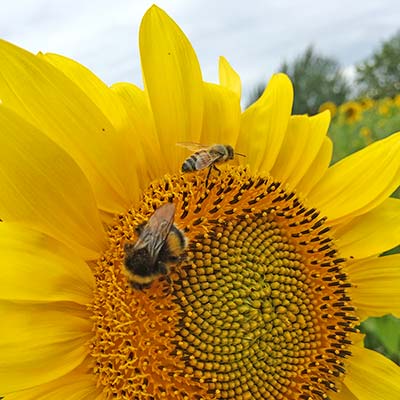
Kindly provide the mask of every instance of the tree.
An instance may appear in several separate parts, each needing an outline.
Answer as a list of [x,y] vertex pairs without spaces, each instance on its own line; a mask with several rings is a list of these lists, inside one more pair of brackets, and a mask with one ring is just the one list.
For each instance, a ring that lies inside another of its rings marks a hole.
[[[287,74],[291,79],[294,86],[294,102],[293,109],[294,113],[299,114],[307,113],[310,114],[316,114],[320,105],[325,102],[330,101],[336,104],[340,104],[347,100],[350,93],[350,87],[337,61],[333,59],[317,54],[311,45],[299,56],[291,63],[285,62],[281,65],[279,70]],[[258,98],[254,96],[251,103]],[[254,95],[259,92],[254,91]]]
[[386,97],[392,97],[400,92],[400,30],[395,35],[385,42],[383,42],[377,50],[368,58],[356,66],[356,82],[358,86],[358,92],[361,97],[368,97],[376,99]]

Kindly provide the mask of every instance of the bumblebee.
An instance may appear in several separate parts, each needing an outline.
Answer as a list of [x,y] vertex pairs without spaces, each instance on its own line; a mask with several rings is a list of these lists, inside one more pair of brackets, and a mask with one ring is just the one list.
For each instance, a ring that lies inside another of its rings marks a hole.
[[151,286],[154,280],[163,275],[170,281],[168,274],[171,265],[176,264],[183,259],[182,255],[187,245],[187,239],[183,233],[174,223],[175,206],[171,203],[166,203],[157,209],[151,216],[147,223],[141,225],[137,228],[138,238],[135,243],[126,243],[124,247],[125,255],[124,263],[127,275],[132,288],[142,290]]
[[235,155],[243,156],[243,158],[245,155],[234,151],[233,146],[221,144],[216,144],[209,146],[205,146],[197,143],[187,142],[181,142],[176,144],[178,145],[187,148],[195,152],[184,161],[180,170],[185,173],[188,172],[198,171],[209,167],[209,170],[206,179],[206,186],[211,170],[213,168],[220,172],[220,171],[215,164],[225,162],[229,160],[234,159]]

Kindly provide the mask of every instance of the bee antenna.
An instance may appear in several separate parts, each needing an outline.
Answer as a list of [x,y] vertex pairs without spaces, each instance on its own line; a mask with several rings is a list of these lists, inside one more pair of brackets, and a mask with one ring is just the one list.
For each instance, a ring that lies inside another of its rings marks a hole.
[[242,157],[246,157],[246,155],[241,153],[235,152],[235,155],[242,156]]

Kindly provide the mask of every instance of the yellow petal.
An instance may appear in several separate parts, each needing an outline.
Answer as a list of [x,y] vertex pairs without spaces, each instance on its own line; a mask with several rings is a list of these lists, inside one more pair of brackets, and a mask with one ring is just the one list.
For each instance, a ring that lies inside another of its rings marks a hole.
[[91,301],[94,284],[94,279],[89,266],[70,249],[54,239],[43,234],[26,228],[14,223],[2,222],[0,226],[0,275],[0,298],[8,300],[41,301],[72,301],[85,305]]
[[152,6],[144,16],[140,28],[139,39],[141,59],[145,88],[149,98],[162,149],[165,153],[167,163],[175,170],[179,170],[186,153],[175,143],[188,141],[199,142],[203,117],[203,86],[199,63],[192,47],[186,36],[171,18],[163,11],[156,6]]
[[[290,189],[296,187],[298,183],[310,169],[314,161],[320,167],[325,166],[321,162],[321,156],[317,157],[322,150],[330,120],[329,112],[324,112],[311,117],[304,115],[296,115],[291,117],[288,126],[279,154],[271,171],[271,175],[283,182],[287,182]],[[315,182],[327,168],[316,171],[311,171],[318,176],[310,176]],[[326,148],[323,153],[325,155],[328,153]],[[297,188],[298,193],[303,190]]]
[[302,150],[299,161],[292,172],[288,180],[292,186],[296,186],[298,182],[302,179],[304,175],[309,169],[316,158],[325,140],[330,121],[330,112],[325,111],[309,118],[309,133],[302,138],[305,143],[300,147]]
[[52,400],[56,399],[69,400],[103,400],[104,398],[101,392],[101,387],[97,388],[97,378],[93,371],[93,367],[90,363],[90,358],[88,358],[75,369],[59,378],[44,384],[10,394],[7,395],[7,400]]
[[328,137],[325,137],[317,155],[312,163],[297,185],[296,186],[297,192],[302,194],[303,196],[307,195],[310,191],[319,181],[327,171],[332,158],[333,146],[332,140]]
[[126,160],[120,155],[125,147],[125,143],[112,124],[83,91],[62,72],[47,62],[22,49],[4,41],[0,41],[0,57],[1,61],[0,90],[2,103],[13,110],[30,123],[39,129],[72,155],[87,177],[93,188],[97,202],[102,209],[112,212],[124,211],[130,203],[127,190],[130,186],[130,178],[125,169]]
[[[155,133],[143,128],[150,125],[153,130],[152,119],[143,91],[131,84],[120,84],[120,86],[132,87],[136,89],[129,92],[133,98],[128,107],[124,97],[114,88],[110,88],[88,69],[75,61],[59,55],[46,53],[37,55],[61,71],[80,88],[111,122],[115,129],[114,135],[119,138],[119,147],[115,149],[121,159],[126,158],[124,163],[126,196],[130,203],[139,199],[140,193],[145,186],[138,184],[147,173],[149,163],[144,164],[144,150],[150,159],[154,158],[150,153],[153,148],[143,148],[142,137],[152,139]],[[138,103],[144,103],[146,108],[137,106]],[[154,141],[150,142],[155,145]]]
[[85,375],[76,375],[68,376],[68,380],[63,377],[52,382],[29,389],[20,391],[7,395],[6,400],[53,400],[57,399],[68,400],[96,400],[100,394],[100,389],[96,389],[96,383],[95,376],[87,374]]
[[218,143],[234,145],[237,140],[240,124],[240,106],[239,97],[236,97],[230,90],[218,85],[209,83],[204,83],[204,103],[203,128],[200,143],[207,144],[213,144]]
[[400,184],[400,132],[374,143],[366,148],[355,153],[340,161],[328,169],[326,174],[308,195],[310,204],[321,210],[324,215],[328,216],[330,223],[335,224],[351,216],[355,217],[367,212],[382,203]]
[[138,173],[139,186],[142,190],[147,187],[150,182],[168,172],[176,172],[168,169],[169,166],[165,159],[164,154],[161,150],[160,142],[155,127],[148,100],[145,94],[141,89],[134,85],[129,83],[118,83],[111,86],[111,90],[117,95],[124,106],[129,120],[130,130],[128,137],[128,141],[131,149],[131,157],[130,162]]
[[353,356],[348,359],[348,372],[345,377],[344,383],[356,397],[363,400],[398,400],[400,392],[400,367],[382,355],[374,351],[363,348],[353,345],[352,350]]
[[360,258],[364,258],[379,254],[396,246],[400,243],[400,199],[388,198],[381,205],[362,215],[353,219],[345,225],[337,226],[334,235],[342,256],[347,257]]
[[387,256],[360,261],[350,264],[346,267],[353,286],[349,289],[353,303],[357,308],[357,314],[363,319],[372,316],[381,316],[390,313],[400,317],[400,254],[396,254]]
[[237,95],[240,100],[241,97],[241,82],[240,77],[237,73],[231,66],[224,56],[219,57],[219,81],[221,85],[229,89]]
[[84,259],[94,259],[105,246],[105,234],[101,224],[94,197],[86,178],[76,163],[69,155],[50,139],[17,115],[4,107],[0,105],[0,124],[1,128],[0,141],[0,214],[3,220],[20,222],[30,227],[48,234],[65,243],[76,251]]
[[310,141],[310,131],[311,119],[306,115],[295,115],[290,118],[283,142],[276,160],[271,170],[271,174],[273,177],[281,182],[286,183],[290,178],[296,174],[295,169],[301,167],[301,155],[306,151],[305,147]]
[[330,392],[329,395],[329,399],[334,400],[359,400],[359,398],[354,396],[345,384],[341,384],[340,390],[338,393]]
[[28,388],[51,381],[69,372],[82,363],[88,351],[86,344],[91,332],[91,321],[87,318],[81,318],[63,310],[62,303],[32,304],[19,304],[6,301],[0,301],[0,318],[3,327],[0,331],[0,386],[3,394]]
[[293,89],[290,81],[285,74],[276,74],[271,79],[267,87],[261,97],[242,114],[241,125],[241,129],[236,149],[247,156],[246,161],[254,171],[258,171],[269,172],[274,164],[280,150],[289,121],[293,99]]
[[107,85],[103,82],[87,68],[75,61],[66,57],[56,54],[48,53],[44,54],[40,52],[37,57],[46,61],[61,71],[79,87],[102,112],[117,129],[118,129],[125,124],[126,113],[124,107],[120,102],[117,95],[109,89]]

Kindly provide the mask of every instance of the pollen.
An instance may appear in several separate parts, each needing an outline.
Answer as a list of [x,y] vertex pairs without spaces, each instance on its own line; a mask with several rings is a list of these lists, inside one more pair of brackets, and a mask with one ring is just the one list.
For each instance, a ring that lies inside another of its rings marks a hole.
[[[351,285],[343,268],[347,261],[339,255],[325,217],[317,210],[306,206],[293,191],[288,191],[269,176],[255,176],[245,169],[233,167],[211,175],[206,184],[207,171],[191,174],[168,176],[151,184],[144,194],[139,207],[119,216],[109,227],[109,248],[93,266],[96,278],[95,300],[89,307],[92,313],[94,335],[90,346],[98,383],[108,398],[131,399],[328,399],[332,392],[338,391],[346,370],[346,360],[357,321],[348,291]],[[154,211],[165,202],[173,202],[176,208],[174,224],[186,234],[188,246],[181,261],[171,267],[168,279],[162,277],[154,281],[151,287],[142,291],[131,288],[124,272],[124,243],[137,240],[136,227],[147,221]]]

